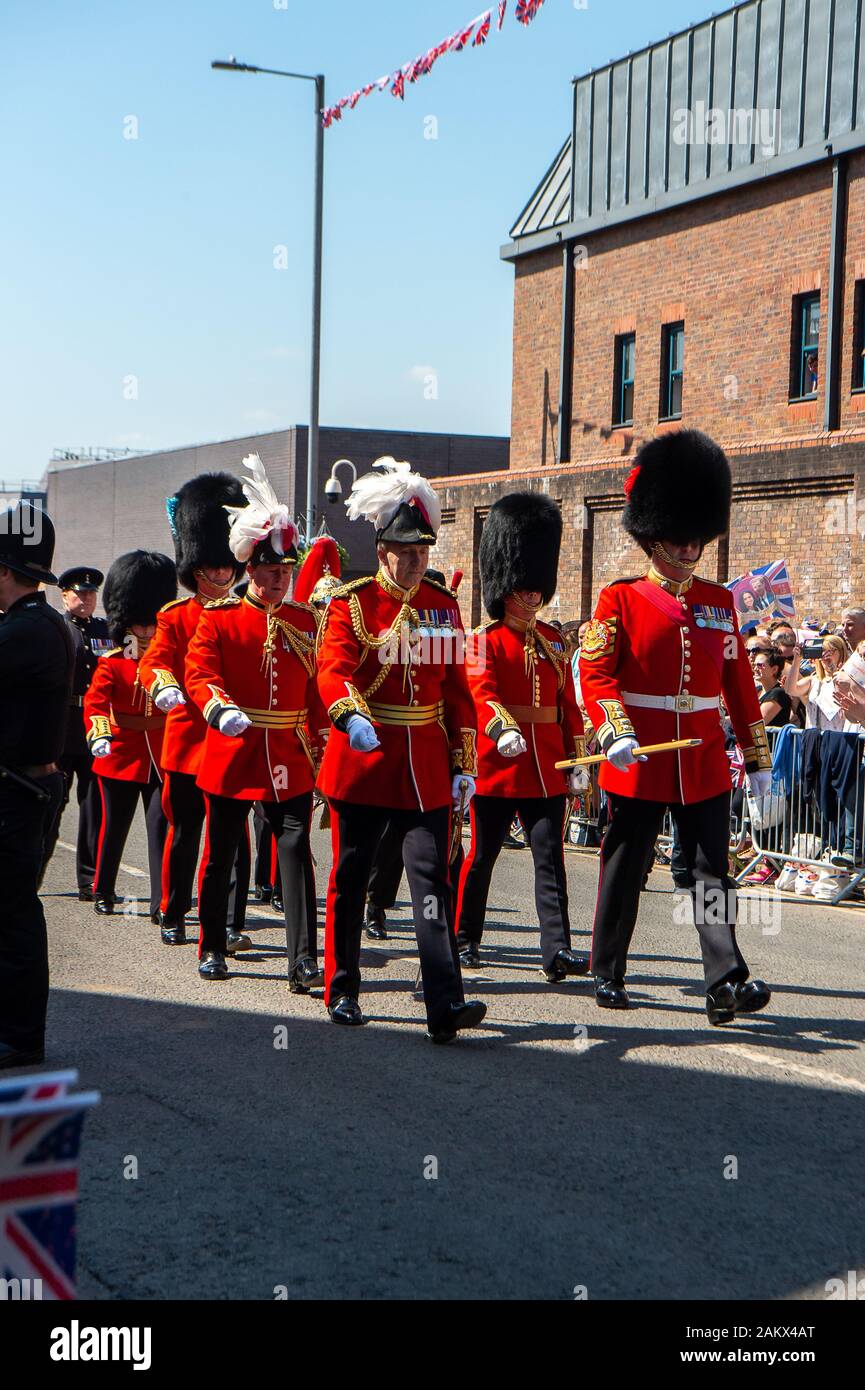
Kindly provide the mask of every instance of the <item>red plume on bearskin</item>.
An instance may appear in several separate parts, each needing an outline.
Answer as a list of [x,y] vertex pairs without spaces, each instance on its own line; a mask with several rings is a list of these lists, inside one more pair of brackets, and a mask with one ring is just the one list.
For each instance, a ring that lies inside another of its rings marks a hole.
[[464,572],[458,569],[453,572],[450,585],[451,590],[455,593],[457,592],[464,576]]
[[320,536],[314,541],[295,577],[293,597],[296,602],[309,603],[312,594],[319,580],[328,574],[337,579],[341,578],[341,562],[337,542],[331,536]]

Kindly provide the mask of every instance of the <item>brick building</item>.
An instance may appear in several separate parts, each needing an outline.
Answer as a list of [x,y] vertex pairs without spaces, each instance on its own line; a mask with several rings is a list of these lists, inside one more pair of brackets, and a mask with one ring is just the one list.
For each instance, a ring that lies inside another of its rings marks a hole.
[[[206,471],[225,471],[243,476],[242,459],[251,452],[259,453],[278,496],[296,517],[306,512],[306,470],[308,429],[304,427],[153,453],[109,458],[68,456],[51,461],[44,482],[46,508],[57,530],[56,572],[74,564],[89,563],[105,571],[118,554],[141,546],[174,554],[164,503],[190,477]],[[330,531],[351,555],[346,578],[366,573],[376,564],[371,527],[348,522],[343,505],[328,505],[323,490],[335,460],[348,457],[362,474],[384,453],[411,460],[420,473],[446,480],[463,472],[480,477],[487,471],[508,469],[508,439],[499,437],[435,434],[324,427],[321,431],[316,517],[325,513]],[[338,474],[346,497],[351,484],[351,471],[343,468]]]
[[518,219],[501,254],[515,270],[512,431],[509,472],[443,483],[448,519],[439,554],[469,570],[473,622],[482,618],[474,560],[484,515],[499,495],[521,487],[540,488],[561,502],[566,526],[557,609],[564,619],[588,613],[603,582],[644,564],[619,527],[623,483],[640,442],[667,428],[700,427],[718,439],[730,454],[735,486],[731,534],[705,557],[700,572],[722,581],[786,555],[800,616],[837,614],[847,601],[865,601],[865,401],[865,64],[861,60],[861,0],[750,0],[709,20],[575,80],[572,131]]

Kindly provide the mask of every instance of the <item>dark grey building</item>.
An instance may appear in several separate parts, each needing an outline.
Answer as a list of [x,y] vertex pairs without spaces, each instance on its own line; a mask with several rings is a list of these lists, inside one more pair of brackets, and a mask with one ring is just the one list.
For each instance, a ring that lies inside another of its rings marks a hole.
[[[251,453],[259,453],[276,492],[296,517],[306,512],[307,427],[299,426],[286,430],[158,452],[94,460],[75,456],[72,450],[50,462],[45,481],[48,511],[57,529],[56,565],[61,569],[84,562],[106,571],[112,560],[126,550],[143,547],[174,554],[164,503],[187,479],[199,473],[218,470],[243,475],[242,458]],[[335,460],[348,457],[362,474],[383,454],[410,461],[422,475],[435,479],[501,470],[508,467],[509,440],[504,437],[437,434],[328,427],[321,430],[320,465],[316,502],[317,520],[325,513],[330,531],[351,555],[346,578],[369,572],[375,563],[372,528],[347,522],[343,503],[329,505],[323,491]],[[340,469],[344,503],[352,482],[349,468]]]

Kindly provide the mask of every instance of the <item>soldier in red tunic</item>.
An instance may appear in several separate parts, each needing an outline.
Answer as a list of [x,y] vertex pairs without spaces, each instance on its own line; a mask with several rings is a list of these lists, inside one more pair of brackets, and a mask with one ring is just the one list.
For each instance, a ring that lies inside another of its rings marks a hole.
[[253,803],[260,801],[276,840],[282,880],[290,989],[301,994],[324,981],[317,960],[315,885],[309,838],[317,753],[327,725],[315,684],[316,613],[310,606],[286,601],[292,566],[297,562],[298,531],[285,506],[279,504],[256,454],[243,461],[253,476],[242,485],[249,505],[231,509],[230,545],[235,558],[246,566],[249,583],[245,596],[203,610],[186,656],[186,688],[208,725],[197,781],[206,800],[206,839],[199,882],[200,975],[208,981],[226,980],[227,896],[233,861]]
[[[178,579],[191,593],[164,607],[158,615],[156,633],[140,663],[140,679],[158,710],[168,715],[162,749],[163,807],[169,825],[163,859],[160,916],[162,942],[169,946],[186,943],[185,918],[190,909],[205,812],[204,798],[197,781],[207,726],[198,708],[186,699],[184,679],[187,650],[202,611],[208,604],[224,602],[243,570],[228,547],[229,523],[225,505],[245,505],[240,480],[226,473],[200,475],[188,481],[166,505],[175,543]],[[238,928],[244,917],[246,887],[241,880],[233,914],[226,945],[229,953],[251,944]]]
[[333,725],[321,768],[320,787],[331,804],[333,856],[326,915],[326,1002],[333,1022],[351,1026],[365,1023],[358,1001],[361,982],[359,960],[369,870],[386,822],[395,823],[402,834],[403,856],[412,900],[430,1039],[438,1043],[452,1042],[459,1030],[477,1025],[486,1014],[485,1004],[464,1001],[448,881],[448,862],[453,805],[472,796],[476,769],[476,717],[464,670],[464,637],[458,606],[450,590],[425,579],[430,545],[434,544],[441,510],[432,487],[406,464],[385,459],[355,485],[347,505],[351,520],[364,516],[375,525],[379,568],[376,576],[352,582],[332,597],[322,624],[319,646],[319,689]]
[[549,983],[589,972],[589,959],[572,952],[563,841],[567,794],[587,791],[588,777],[584,770],[556,771],[555,762],[584,755],[583,721],[576,702],[572,669],[559,631],[536,616],[556,592],[562,525],[560,508],[543,494],[517,493],[503,497],[490,511],[481,538],[479,561],[485,606],[494,621],[475,635],[466,669],[478,714],[479,740],[478,792],[471,804],[472,840],[460,879],[457,909],[458,944],[463,967],[477,968],[492,871],[517,811],[533,855],[536,905],[540,926],[543,969]]
[[176,568],[169,558],[156,552],[136,551],[120,556],[110,568],[104,587],[103,600],[114,649],[99,658],[84,703],[84,723],[101,794],[102,812],[94,887],[94,909],[100,915],[112,915],[116,904],[116,882],[122,855],[139,796],[145,812],[150,878],[150,915],[157,923],[161,888],[161,866],[166,827],[161,805],[162,776],[161,757],[165,716],[155,708],[140,677],[140,662],[155,631],[157,611],[177,594]]
[[[728,869],[731,783],[719,710],[722,699],[743,752],[751,790],[759,796],[769,789],[771,759],[752,676],[728,589],[693,575],[705,545],[729,529],[731,482],[729,465],[719,446],[698,431],[679,431],[658,437],[642,447],[625,487],[624,527],[651,558],[647,576],[617,581],[603,589],[581,648],[581,691],[607,760],[599,774],[612,814],[601,850],[601,870],[591,960],[599,1006],[627,1008],[625,977],[628,948],[636,921],[642,882],[667,805],[677,828],[701,944],[710,1023],[720,1024],[765,1007],[772,996],[764,981],[752,979],[735,937],[736,894]],[[635,759],[634,747],[692,737],[701,739],[700,747]]]

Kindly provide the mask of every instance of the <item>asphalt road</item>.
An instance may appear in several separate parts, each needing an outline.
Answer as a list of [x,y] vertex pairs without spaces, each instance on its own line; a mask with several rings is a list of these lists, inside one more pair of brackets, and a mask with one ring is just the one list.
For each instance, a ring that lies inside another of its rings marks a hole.
[[[694,927],[679,923],[668,873],[657,869],[645,894],[632,957],[632,1011],[621,1015],[597,1010],[587,979],[550,987],[540,974],[528,852],[503,851],[492,890],[482,972],[467,987],[490,1006],[483,1028],[445,1049],[430,1046],[412,989],[417,965],[404,885],[390,941],[364,949],[364,1007],[372,1021],[365,1030],[339,1030],[328,1022],[321,999],[288,994],[280,924],[270,909],[249,905],[254,951],[239,958],[229,982],[207,985],[197,977],[194,947],[165,949],[146,913],[101,919],[74,894],[73,854],[59,847],[45,883],[53,971],[47,1065],[79,1068],[82,1084],[103,1094],[85,1125],[79,1222],[79,1294],[99,1299],[448,1298],[609,1299],[826,1298],[826,1280],[865,1270],[862,1156],[865,1133],[865,910],[751,900],[739,937],[753,970],[776,991],[768,1012],[719,1031],[706,1023]],[[567,854],[575,944],[587,946],[597,870],[594,857]],[[329,835],[315,832],[320,905],[329,866]],[[138,820],[123,860],[138,871],[147,863]],[[145,877],[124,871],[120,885],[131,899],[146,887]],[[69,816],[60,839],[73,841]]]

